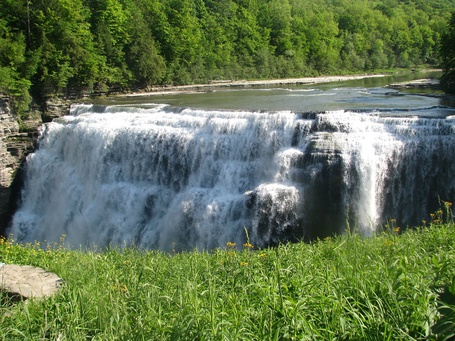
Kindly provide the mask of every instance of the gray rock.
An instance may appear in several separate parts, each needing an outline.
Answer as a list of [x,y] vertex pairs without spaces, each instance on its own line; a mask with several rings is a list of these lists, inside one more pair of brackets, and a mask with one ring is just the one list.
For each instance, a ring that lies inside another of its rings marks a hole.
[[59,288],[62,281],[56,274],[49,272],[37,267],[6,264],[0,267],[0,289],[8,296],[14,298],[14,300],[25,300],[29,298],[44,298],[53,295]]

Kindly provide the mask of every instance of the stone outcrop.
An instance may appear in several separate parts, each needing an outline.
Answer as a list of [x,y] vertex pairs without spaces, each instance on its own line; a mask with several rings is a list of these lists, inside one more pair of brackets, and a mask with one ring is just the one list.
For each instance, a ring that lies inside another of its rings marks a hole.
[[14,112],[9,97],[0,95],[0,235],[3,234],[17,205],[21,183],[21,167],[27,155],[34,151],[37,141],[39,133],[39,128],[42,123],[49,122],[56,117],[67,114],[69,106],[69,101],[56,99],[49,99],[45,102],[43,110],[33,109],[28,113],[28,119],[22,122],[20,127],[17,117]]
[[400,90],[403,89],[420,89],[427,88],[436,89],[440,89],[440,83],[439,79],[432,79],[428,78],[430,79],[419,79],[411,81],[407,81],[403,82],[389,84],[387,87]]
[[69,113],[69,108],[71,103],[80,97],[49,97],[44,103],[43,111],[42,109],[41,114],[41,122],[44,123],[50,122],[54,119],[60,117]]
[[18,145],[17,140],[21,135],[19,132],[19,125],[17,120],[11,112],[9,100],[6,96],[5,97],[0,98],[0,225],[0,232],[4,229],[8,219],[8,213],[10,210],[10,202],[14,180],[24,157],[22,150]]
[[14,301],[21,301],[30,298],[44,298],[53,295],[59,288],[62,281],[56,274],[49,272],[37,267],[29,266],[24,266],[9,264],[4,264],[0,263],[0,289],[3,293],[3,298],[5,296]]

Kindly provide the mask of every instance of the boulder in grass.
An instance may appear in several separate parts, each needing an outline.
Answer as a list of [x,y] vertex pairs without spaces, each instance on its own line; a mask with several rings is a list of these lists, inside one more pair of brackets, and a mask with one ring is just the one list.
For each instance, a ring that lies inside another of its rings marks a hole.
[[53,295],[59,288],[62,281],[57,275],[37,267],[6,264],[0,263],[0,289],[3,293],[5,295],[15,301],[25,300],[29,298],[44,298]]

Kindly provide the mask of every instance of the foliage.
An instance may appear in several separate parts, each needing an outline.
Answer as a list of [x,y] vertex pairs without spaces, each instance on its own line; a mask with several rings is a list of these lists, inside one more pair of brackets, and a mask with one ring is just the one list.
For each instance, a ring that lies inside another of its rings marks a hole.
[[12,97],[14,107],[18,113],[27,109],[27,104],[30,100],[29,90],[31,83],[27,76],[29,76],[29,70],[34,67],[28,64],[33,58],[27,58],[25,35],[21,32],[15,32],[2,17],[0,20],[0,92],[7,93]]
[[441,78],[441,84],[447,91],[451,93],[455,93],[455,12],[453,12],[451,19],[448,26],[447,32],[443,35],[441,45],[441,49],[440,51],[442,59],[443,75]]
[[[47,300],[32,300],[26,304],[11,302],[0,307],[0,338],[10,340],[34,340],[38,339],[69,340],[330,340],[338,339],[359,340],[447,340],[455,335],[454,315],[455,311],[455,226],[452,220],[448,224],[431,222],[430,226],[402,232],[391,222],[387,231],[370,238],[349,234],[305,244],[288,244],[272,249],[256,250],[247,241],[242,247],[228,241],[226,247],[215,251],[166,254],[161,252],[140,250],[133,247],[68,251],[60,245],[16,245],[10,240],[0,242],[0,262],[35,265],[56,273],[65,281],[61,291]],[[434,215],[434,221],[445,216],[442,210]]]
[[437,50],[454,5],[454,0],[441,0],[436,2],[383,0],[363,0],[354,2],[346,0],[150,0],[3,0],[0,4],[0,91],[13,95],[24,108],[29,104],[29,90],[37,99],[50,93],[75,89],[89,91],[148,86],[160,84],[187,84],[220,79],[298,77],[321,74],[368,72],[384,69],[416,67],[439,62]]

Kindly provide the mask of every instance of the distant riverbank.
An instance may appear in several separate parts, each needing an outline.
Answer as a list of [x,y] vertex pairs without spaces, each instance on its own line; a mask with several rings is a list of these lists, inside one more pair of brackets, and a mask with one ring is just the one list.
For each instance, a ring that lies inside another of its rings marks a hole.
[[353,81],[374,78],[379,79],[383,78],[385,82],[390,81],[390,83],[381,85],[399,91],[404,90],[421,91],[420,95],[444,98],[449,106],[453,106],[455,102],[455,96],[446,94],[440,89],[439,82],[439,75],[440,69],[427,69],[414,72],[407,72],[408,75],[415,74],[415,79],[399,80],[403,75],[406,79],[406,73],[394,72],[396,73],[372,74],[350,75],[325,76],[261,80],[224,80],[214,81],[204,84],[179,85],[156,86],[146,89],[125,93],[119,93],[109,96],[128,98],[140,98],[150,96],[164,96],[178,94],[188,94],[223,90],[247,88],[274,87],[285,86],[313,85],[328,83]]
[[[138,91],[125,94],[117,94],[120,96],[129,97],[159,95],[167,95],[177,93],[190,93],[211,91],[221,89],[237,88],[260,87],[287,85],[306,85],[348,81],[372,78],[381,78],[400,74],[398,73],[383,74],[370,74],[350,75],[322,76],[293,78],[254,80],[220,80],[214,81],[204,84],[178,85],[174,85],[156,86]],[[399,83],[391,84],[391,87],[396,86],[396,88],[415,87],[427,87],[424,85],[430,85],[433,87],[440,81],[430,76],[421,79]],[[427,70],[420,70],[419,73],[429,74],[440,71],[439,69],[431,69]]]
[[308,77],[298,78],[270,79],[272,80],[236,80],[212,81],[212,83],[175,86],[167,86],[153,87],[142,92],[134,92],[123,96],[133,97],[136,96],[145,96],[189,92],[209,91],[214,89],[243,87],[264,86],[291,85],[305,85],[326,83],[342,81],[357,80],[361,79],[383,77],[387,75],[383,74],[365,74],[363,75],[329,76]]

